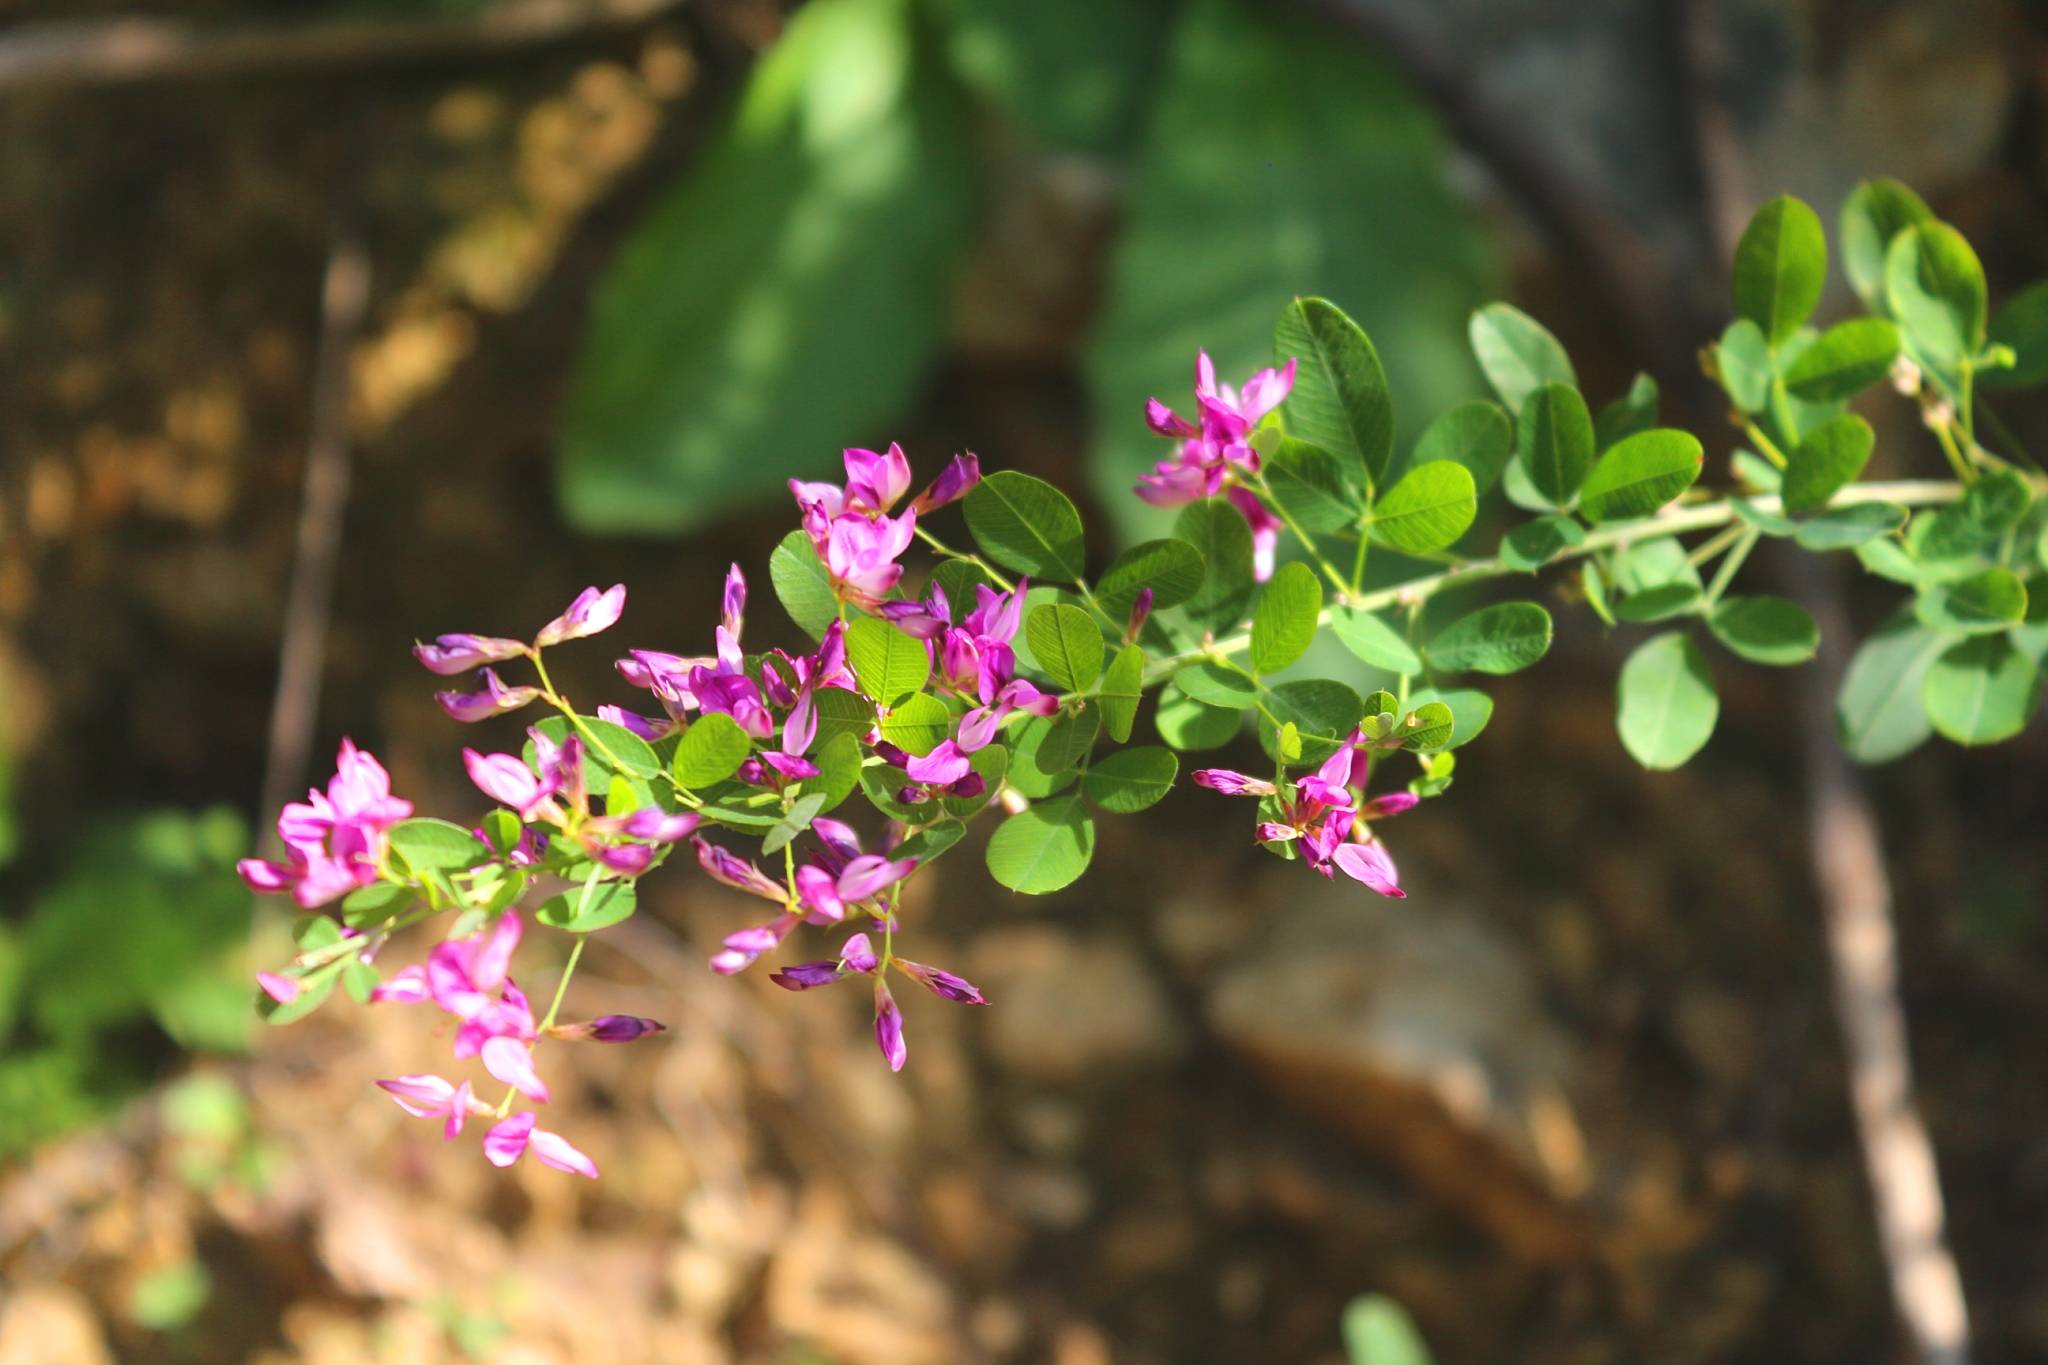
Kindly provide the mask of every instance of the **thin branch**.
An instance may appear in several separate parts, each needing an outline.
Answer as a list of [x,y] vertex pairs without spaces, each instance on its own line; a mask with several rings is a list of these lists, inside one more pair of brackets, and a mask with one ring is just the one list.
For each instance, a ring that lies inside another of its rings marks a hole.
[[351,477],[348,424],[351,355],[361,330],[368,301],[370,270],[367,254],[358,236],[338,228],[324,277],[320,335],[315,362],[310,429],[295,555],[282,630],[279,672],[270,721],[267,759],[259,812],[276,811],[304,779],[317,712],[342,522]]
[[311,23],[220,28],[181,20],[136,17],[23,25],[0,35],[0,92],[106,86],[152,80],[214,79],[251,74],[278,76],[311,69],[390,64],[541,46],[572,37],[637,27],[680,7],[684,0],[505,0],[477,15],[437,20],[339,20]]

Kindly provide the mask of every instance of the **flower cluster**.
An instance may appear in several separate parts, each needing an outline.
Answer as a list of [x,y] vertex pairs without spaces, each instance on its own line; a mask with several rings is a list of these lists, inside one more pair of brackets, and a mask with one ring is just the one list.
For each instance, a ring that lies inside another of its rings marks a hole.
[[[645,703],[577,709],[550,678],[548,650],[613,630],[626,610],[625,586],[590,587],[529,639],[453,633],[415,647],[419,663],[441,678],[475,677],[435,694],[448,717],[484,727],[531,708],[548,711],[511,747],[465,746],[463,767],[489,807],[459,823],[416,817],[373,758],[344,741],[334,781],[285,810],[278,827],[289,859],[243,863],[247,883],[323,912],[300,921],[294,960],[258,979],[277,1022],[316,1008],[337,982],[364,1004],[427,1006],[448,1024],[452,1062],[479,1064],[471,1080],[429,1071],[377,1081],[408,1114],[440,1120],[447,1139],[482,1121],[485,1157],[503,1167],[530,1151],[544,1166],[595,1177],[592,1160],[537,1119],[553,1093],[535,1057],[547,1041],[628,1042],[662,1032],[660,1023],[626,1014],[557,1022],[586,937],[636,912],[640,880],[680,855],[711,881],[769,905],[765,915],[720,937],[707,966],[732,977],[815,929],[832,944],[767,973],[774,986],[801,993],[862,977],[872,992],[874,1044],[893,1071],[907,1062],[905,1010],[891,987],[907,979],[948,1003],[986,1005],[982,990],[955,973],[899,953],[909,879],[964,837],[967,820],[996,809],[1007,822],[987,849],[990,871],[1010,889],[1042,895],[1078,877],[1095,843],[1091,813],[1137,810],[1160,797],[1179,769],[1170,750],[1149,744],[1097,758],[1101,734],[1126,743],[1147,686],[1223,663],[1207,624],[1173,612],[1211,569],[1187,549],[1159,551],[1092,591],[1059,545],[1078,542],[1077,516],[1050,487],[1008,472],[986,490],[974,455],[960,454],[915,498],[909,459],[894,446],[844,451],[844,483],[790,482],[813,565],[778,563],[774,587],[811,646],[752,650],[745,639],[750,584],[737,564],[724,576],[708,654],[625,648],[614,671]],[[1372,823],[1416,803],[1407,791],[1366,796],[1376,760],[1409,746],[1423,719],[1352,707],[1341,741],[1276,718],[1290,687],[1239,668],[1242,682],[1207,694],[1254,707],[1279,728],[1271,782],[1216,767],[1194,774],[1199,785],[1260,799],[1257,839],[1328,876],[1339,870],[1385,896],[1404,894]],[[1240,392],[1218,384],[1206,355],[1197,366],[1199,421],[1184,420],[1154,401],[1146,419],[1180,446],[1139,489],[1155,503],[1215,497],[1251,522],[1257,556],[1236,567],[1239,608],[1272,570],[1274,516],[1251,435],[1291,391],[1295,365],[1256,374]],[[575,941],[547,1008],[539,1011],[512,975],[515,952],[535,929],[562,931]],[[453,921],[422,960],[382,976],[377,959],[403,930],[445,914]],[[987,556],[949,550],[924,520],[971,494],[968,522]],[[906,584],[905,552],[921,540],[945,561],[926,580]],[[858,794],[881,820],[866,838],[835,809]],[[1310,739],[1333,750],[1312,772],[1289,774]],[[475,1090],[493,1081],[505,1090],[494,1105]],[[1146,651],[1170,651],[1155,674]]]
[[1176,441],[1175,457],[1157,464],[1153,472],[1141,477],[1135,490],[1139,497],[1158,506],[1173,506],[1222,495],[1243,515],[1253,535],[1256,579],[1263,582],[1272,575],[1282,521],[1243,480],[1260,472],[1261,460],[1250,439],[1254,429],[1290,395],[1298,367],[1292,358],[1282,368],[1257,371],[1239,390],[1217,382],[1213,363],[1205,350],[1197,355],[1196,378],[1197,421],[1184,419],[1156,397],[1147,401],[1146,424],[1157,434]]

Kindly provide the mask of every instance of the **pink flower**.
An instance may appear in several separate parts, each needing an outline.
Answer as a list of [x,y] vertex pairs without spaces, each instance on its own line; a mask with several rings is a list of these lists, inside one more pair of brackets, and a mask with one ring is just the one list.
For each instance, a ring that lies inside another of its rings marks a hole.
[[378,869],[386,848],[386,830],[413,814],[412,802],[392,796],[388,774],[373,756],[343,739],[338,755],[336,772],[325,792],[310,791],[306,802],[286,804],[276,826],[290,860],[282,864],[259,859],[243,859],[236,867],[249,887],[260,892],[291,891],[302,906],[311,909],[378,880]]
[[831,521],[820,552],[832,581],[847,600],[872,611],[902,578],[903,567],[895,561],[912,542],[917,514],[912,509],[895,518],[843,515]]
[[534,642],[534,648],[541,648],[600,633],[616,623],[622,614],[627,591],[623,584],[617,584],[603,592],[594,586],[585,588],[562,614],[542,628]]
[[457,1086],[436,1075],[416,1074],[376,1082],[405,1111],[415,1117],[445,1119],[444,1140],[451,1140],[460,1134],[468,1116],[489,1116],[491,1109],[475,1098],[467,1081]]
[[1278,532],[1283,523],[1246,488],[1235,482],[1237,471],[1256,474],[1261,460],[1248,438],[1259,422],[1288,396],[1295,380],[1296,362],[1291,358],[1283,368],[1260,370],[1239,391],[1217,383],[1212,362],[1205,351],[1199,353],[1196,368],[1196,394],[1200,425],[1179,416],[1155,398],[1147,402],[1146,421],[1154,432],[1178,442],[1174,458],[1160,462],[1152,473],[1142,476],[1135,490],[1139,497],[1156,505],[1171,506],[1224,494],[1246,518],[1254,537],[1255,575],[1262,582],[1271,575]]
[[954,1002],[976,1005],[986,1005],[988,1001],[979,989],[965,979],[947,971],[899,957],[894,960],[894,965],[941,997]]
[[423,665],[437,674],[452,675],[465,672],[482,664],[502,662],[525,654],[528,647],[520,641],[472,634],[443,634],[432,644],[415,644],[413,653]]
[[496,1124],[486,1133],[483,1144],[486,1158],[498,1167],[509,1167],[530,1149],[537,1160],[552,1168],[597,1179],[600,1173],[592,1160],[558,1135],[536,1127],[536,1115],[529,1111],[513,1115]]
[[878,976],[875,983],[875,999],[876,1009],[874,1029],[877,1045],[893,1073],[900,1072],[907,1060],[907,1047],[905,1042],[903,1016],[885,982]]
[[1196,784],[1226,795],[1241,796],[1266,796],[1275,794],[1277,789],[1274,783],[1229,770],[1219,769],[1202,769],[1191,773],[1191,780]]
[[1245,519],[1252,533],[1254,553],[1254,576],[1256,581],[1263,582],[1269,580],[1274,570],[1277,542],[1284,523],[1264,505],[1254,493],[1241,485],[1232,485],[1226,491],[1226,497]]
[[614,1044],[631,1042],[666,1031],[667,1025],[653,1019],[628,1015],[606,1015],[587,1022],[552,1026],[548,1031],[550,1036],[571,1041],[594,1041]]
[[714,879],[726,885],[772,901],[782,902],[787,899],[787,888],[766,875],[752,863],[698,836],[693,839],[701,868]]
[[981,479],[978,457],[970,451],[954,456],[939,476],[912,501],[912,510],[921,516],[964,498]]
[[722,942],[721,951],[713,955],[710,961],[711,970],[721,975],[735,975],[778,946],[800,920],[795,913],[789,912],[764,925],[753,926],[727,935]]
[[288,1004],[297,999],[303,989],[301,983],[296,979],[269,972],[258,972],[256,978],[260,988],[269,998],[280,1004]]
[[1333,858],[1338,869],[1384,897],[1403,898],[1407,894],[1398,886],[1398,874],[1394,863],[1382,844],[1376,840],[1368,843],[1349,842],[1336,849]]
[[473,782],[484,794],[500,804],[512,808],[526,821],[546,813],[552,822],[559,822],[560,812],[552,799],[559,789],[557,783],[543,780],[517,756],[502,753],[484,754],[465,747],[463,754],[466,769]]
[[451,690],[435,693],[435,699],[450,717],[460,722],[475,722],[522,708],[539,697],[539,688],[532,686],[507,687],[500,680],[493,669],[485,667],[480,674],[485,687],[480,691],[468,693]]

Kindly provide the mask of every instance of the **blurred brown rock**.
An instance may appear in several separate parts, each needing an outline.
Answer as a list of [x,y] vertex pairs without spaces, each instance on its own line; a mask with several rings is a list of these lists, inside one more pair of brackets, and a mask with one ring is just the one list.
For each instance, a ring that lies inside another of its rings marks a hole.
[[1540,1005],[1529,963],[1481,918],[1438,906],[1420,912],[1408,904],[1380,901],[1347,884],[1321,892],[1291,875],[1283,893],[1293,905],[1264,946],[1218,981],[1207,999],[1210,1023],[1276,1091],[1403,1171],[1521,1255],[1542,1260],[1571,1258],[1587,1250],[1590,1227],[1575,1202],[1587,1184],[1586,1155],[1566,1093],[1573,1067],[1570,1045]]
[[987,934],[975,945],[976,979],[1001,1007],[986,1012],[984,1037],[1002,1068],[1030,1079],[1059,1084],[1171,1064],[1181,1055],[1187,1042],[1162,986],[1129,942],[1107,935],[1078,936],[1050,928],[1024,928]]

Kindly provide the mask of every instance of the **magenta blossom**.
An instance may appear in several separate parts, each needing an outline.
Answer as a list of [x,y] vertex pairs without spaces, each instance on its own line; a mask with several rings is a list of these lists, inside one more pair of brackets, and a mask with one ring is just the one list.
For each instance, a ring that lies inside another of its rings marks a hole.
[[310,790],[306,801],[286,804],[276,825],[289,857],[285,864],[252,858],[238,862],[237,871],[251,888],[260,892],[291,892],[303,908],[314,908],[378,880],[389,828],[412,815],[413,803],[391,795],[389,775],[373,756],[344,738],[338,754],[336,772],[325,792]]
[[529,1111],[513,1115],[496,1124],[486,1133],[483,1144],[486,1158],[498,1167],[510,1167],[528,1150],[543,1164],[555,1169],[595,1179],[599,1178],[599,1170],[591,1159],[559,1135],[536,1127],[536,1115]]
[[376,1082],[401,1108],[414,1117],[445,1119],[444,1140],[451,1140],[460,1134],[468,1117],[488,1117],[492,1112],[489,1106],[476,1098],[467,1082],[455,1086],[438,1075],[415,1074]]
[[417,659],[432,672],[444,675],[455,675],[485,664],[502,662],[525,654],[528,647],[521,641],[470,634],[443,634],[431,644],[416,643],[413,651]]
[[892,1071],[900,1071],[907,1060],[903,1016],[882,975],[889,965],[898,968],[945,1000],[982,1006],[988,1003],[981,991],[971,983],[952,973],[921,963],[895,957],[885,964],[876,954],[866,933],[852,935],[844,944],[837,959],[791,965],[772,974],[770,980],[785,989],[798,992],[827,986],[854,975],[872,975],[875,979],[875,1039]]
[[549,1036],[571,1041],[594,1041],[608,1043],[627,1043],[665,1032],[668,1026],[658,1021],[643,1017],[627,1015],[606,1015],[587,1022],[553,1025],[547,1031]]
[[486,666],[480,675],[484,685],[481,691],[466,693],[452,690],[437,692],[434,697],[450,717],[460,722],[476,722],[525,707],[540,696],[540,689],[529,685],[506,687],[492,669]]
[[1284,524],[1279,517],[1269,510],[1252,491],[1240,485],[1233,485],[1225,490],[1226,497],[1245,519],[1252,534],[1254,557],[1254,579],[1260,583],[1270,579],[1274,570],[1278,538]]
[[1283,792],[1275,783],[1223,769],[1203,769],[1191,774],[1196,784],[1224,794],[1278,799],[1275,819],[1263,819],[1256,825],[1255,836],[1261,843],[1293,843],[1304,863],[1327,879],[1339,870],[1385,897],[1403,898],[1393,860],[1371,830],[1369,821],[1402,813],[1419,803],[1411,792],[1390,792],[1362,802],[1355,792],[1362,792],[1370,779],[1371,757],[1363,730],[1356,730],[1312,774],[1298,779]]
[[779,903],[788,900],[786,887],[763,873],[751,862],[698,836],[693,839],[701,868],[715,880],[730,887]]
[[415,1003],[429,1001],[459,1022],[452,1052],[458,1059],[479,1055],[494,1076],[537,1099],[546,1100],[547,1088],[532,1071],[528,1046],[538,1035],[528,999],[508,977],[511,956],[521,937],[522,926],[517,910],[504,912],[494,924],[466,938],[446,940],[430,951],[426,965],[405,968],[372,990],[372,1002]]
[[921,516],[964,498],[981,479],[978,457],[972,452],[956,454],[937,478],[913,499],[912,510]]
[[1297,365],[1291,358],[1283,368],[1260,370],[1239,391],[1218,383],[1208,353],[1199,352],[1196,369],[1196,395],[1200,422],[1184,419],[1155,398],[1147,401],[1146,421],[1155,433],[1176,440],[1175,455],[1141,478],[1135,490],[1140,498],[1159,506],[1172,506],[1225,493],[1247,521],[1254,536],[1255,576],[1262,582],[1271,575],[1274,548],[1281,523],[1239,479],[1241,474],[1257,474],[1261,461],[1249,438],[1260,421],[1290,395]]
[[541,648],[597,634],[609,628],[621,618],[626,598],[626,585],[618,584],[602,592],[594,586],[585,588],[562,614],[543,628],[535,638],[534,647]]

